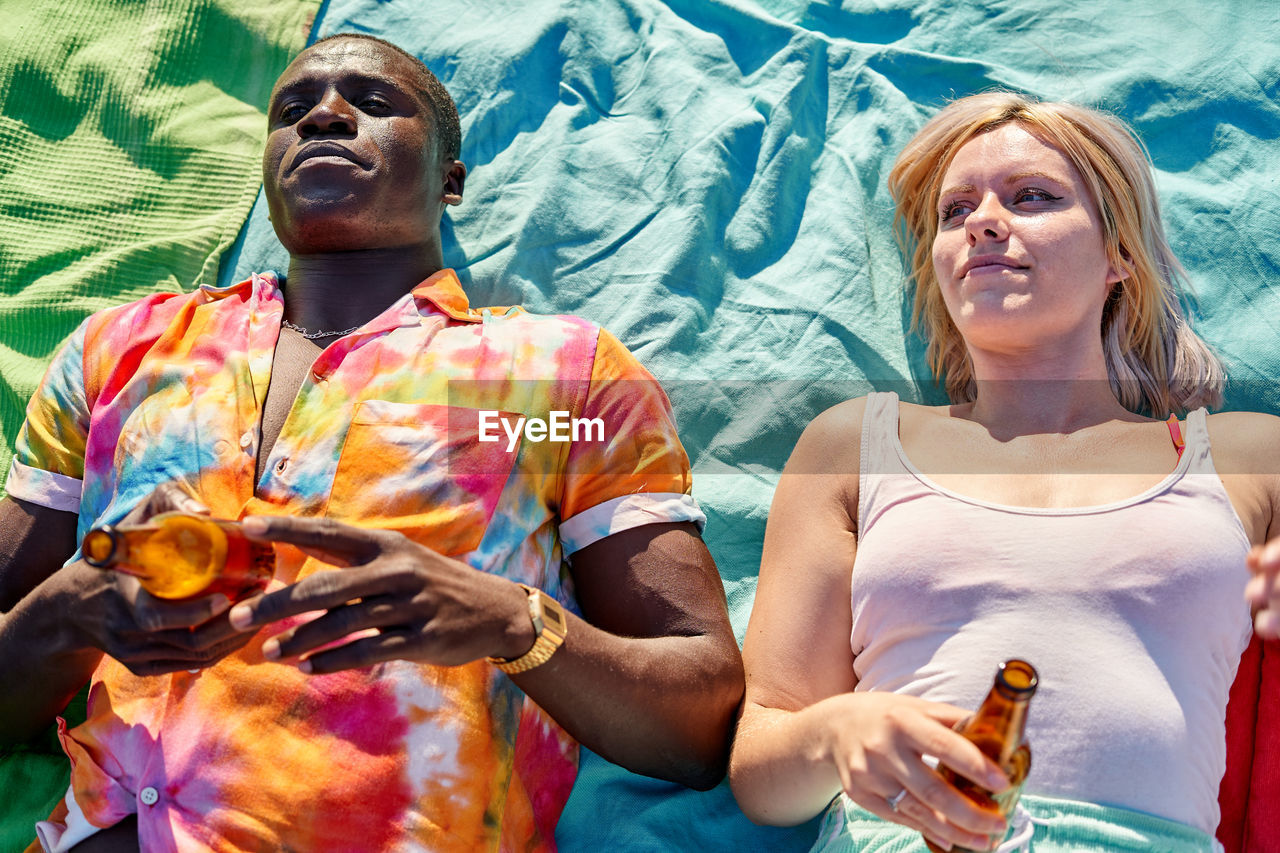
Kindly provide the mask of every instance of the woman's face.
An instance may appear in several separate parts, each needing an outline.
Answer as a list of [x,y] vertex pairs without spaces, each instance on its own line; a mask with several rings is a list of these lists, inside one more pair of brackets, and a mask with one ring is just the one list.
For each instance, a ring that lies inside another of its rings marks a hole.
[[1016,124],[1007,124],[972,139],[961,147],[945,172],[937,208],[939,227],[932,249],[934,268],[946,306],[970,350],[1019,351],[1040,347],[1092,345],[1100,349],[1101,314],[1109,290],[1119,279],[1106,257],[1098,213],[1078,172],[1062,153]]

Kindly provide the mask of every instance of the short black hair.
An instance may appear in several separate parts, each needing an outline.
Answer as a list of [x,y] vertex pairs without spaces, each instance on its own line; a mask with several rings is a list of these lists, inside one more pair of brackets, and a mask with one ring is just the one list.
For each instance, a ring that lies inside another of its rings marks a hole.
[[357,39],[375,42],[400,54],[411,61],[416,71],[419,91],[431,108],[436,128],[437,144],[443,159],[457,159],[460,153],[461,134],[460,123],[455,103],[445,87],[420,58],[385,40],[369,34],[344,32],[330,35],[316,41],[311,47],[333,40],[344,39]]

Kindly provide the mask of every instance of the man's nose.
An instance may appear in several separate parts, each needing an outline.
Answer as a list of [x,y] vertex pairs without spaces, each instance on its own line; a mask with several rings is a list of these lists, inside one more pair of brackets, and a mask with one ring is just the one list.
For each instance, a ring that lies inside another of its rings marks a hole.
[[356,120],[353,108],[338,93],[330,92],[317,102],[298,124],[298,133],[304,138],[321,134],[330,135],[355,135]]

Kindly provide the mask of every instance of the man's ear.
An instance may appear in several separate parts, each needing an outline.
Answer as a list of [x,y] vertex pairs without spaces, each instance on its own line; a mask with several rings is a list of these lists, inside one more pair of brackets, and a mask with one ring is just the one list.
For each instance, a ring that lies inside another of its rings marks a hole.
[[446,169],[444,177],[444,183],[443,202],[448,205],[456,205],[461,203],[467,171],[465,166],[462,162],[455,160],[448,160],[446,164]]

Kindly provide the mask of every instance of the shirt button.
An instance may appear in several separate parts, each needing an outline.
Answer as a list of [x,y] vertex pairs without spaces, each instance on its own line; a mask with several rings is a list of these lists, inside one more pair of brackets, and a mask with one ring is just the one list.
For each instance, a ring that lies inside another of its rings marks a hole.
[[148,786],[141,790],[139,796],[142,803],[149,806],[156,804],[159,798],[157,790],[153,787]]
[[274,465],[274,470],[277,475],[282,475],[288,467],[288,463],[287,459],[281,459]]
[[242,449],[247,449],[253,444],[253,436],[252,432],[246,432],[239,438],[239,444]]

